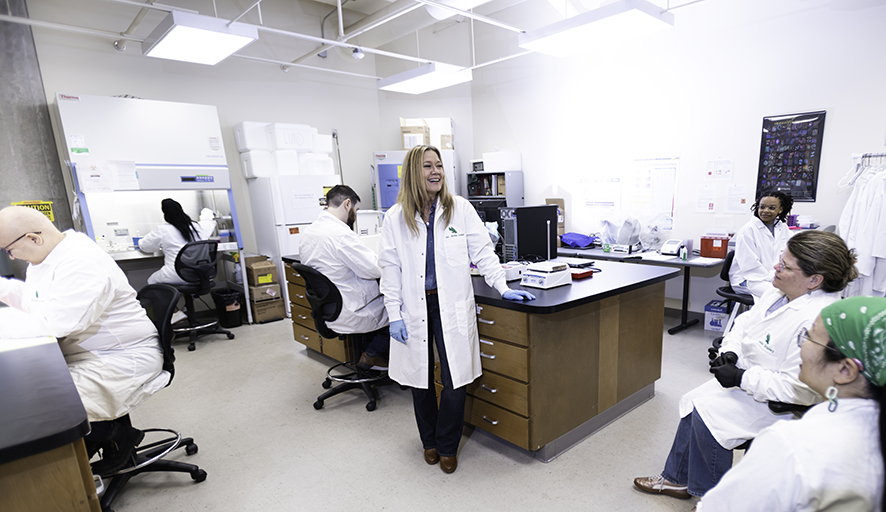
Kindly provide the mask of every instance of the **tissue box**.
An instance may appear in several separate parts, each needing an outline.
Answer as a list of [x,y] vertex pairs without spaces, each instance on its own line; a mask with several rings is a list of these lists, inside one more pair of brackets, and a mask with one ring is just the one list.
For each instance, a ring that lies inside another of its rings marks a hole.
[[725,303],[717,300],[711,300],[704,308],[705,316],[704,325],[704,329],[710,331],[723,332],[729,317]]

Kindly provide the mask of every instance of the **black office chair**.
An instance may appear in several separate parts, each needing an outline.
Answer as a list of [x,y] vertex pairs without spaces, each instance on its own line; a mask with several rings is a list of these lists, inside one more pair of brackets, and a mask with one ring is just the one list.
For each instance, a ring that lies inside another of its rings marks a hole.
[[729,251],[724,261],[720,274],[721,279],[726,282],[726,286],[717,288],[716,293],[727,300],[730,316],[724,332],[729,332],[736,316],[754,305],[754,300],[753,295],[735,292],[730,284],[729,271],[734,258],[734,251]]
[[179,276],[187,284],[174,284],[175,288],[184,296],[188,327],[174,329],[175,337],[189,336],[188,351],[195,351],[195,341],[197,336],[205,334],[225,334],[228,339],[234,339],[235,335],[230,332],[219,327],[217,317],[208,321],[198,319],[196,313],[194,305],[194,299],[209,293],[214,285],[213,279],[217,274],[217,250],[218,242],[214,240],[193,241],[182,247],[175,260],[175,270]]
[[[143,429],[145,433],[159,432],[172,436],[137,447],[131,464],[116,472],[109,475],[100,475],[111,479],[101,499],[102,512],[112,512],[111,505],[115,498],[132,477],[145,472],[187,472],[195,482],[203,482],[206,478],[208,473],[195,465],[164,459],[167,454],[184,446],[187,455],[193,455],[199,450],[192,438],[183,438],[179,432],[169,429]],[[174,350],[172,346],[174,335],[170,321],[179,298],[179,293],[174,287],[164,284],[151,284],[141,289],[136,296],[157,328],[163,353],[163,369],[170,373],[169,386],[174,376]],[[117,420],[131,427],[131,418],[127,415]]]
[[[328,369],[327,376],[322,385],[327,391],[320,395],[313,405],[316,410],[322,409],[325,399],[353,389],[361,388],[369,401],[365,408],[370,411],[376,410],[376,395],[371,384],[380,385],[391,383],[385,371],[364,370],[356,365],[361,353],[360,343],[361,335],[353,334],[351,346],[352,350],[352,360],[334,365]],[[325,338],[337,338],[344,339],[349,335],[342,335],[331,330],[325,323],[337,319],[342,310],[342,297],[337,287],[326,276],[309,266],[293,263],[292,267],[304,278],[306,286],[306,296],[311,306],[311,313],[317,332]],[[332,381],[341,383],[333,388]]]

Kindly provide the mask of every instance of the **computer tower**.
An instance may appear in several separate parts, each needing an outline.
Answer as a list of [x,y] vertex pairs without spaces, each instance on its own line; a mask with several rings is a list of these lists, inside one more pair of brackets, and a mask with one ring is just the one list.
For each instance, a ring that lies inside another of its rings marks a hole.
[[557,257],[557,205],[541,205],[537,206],[503,207],[499,209],[503,227],[503,253],[505,261],[524,260],[539,261]]

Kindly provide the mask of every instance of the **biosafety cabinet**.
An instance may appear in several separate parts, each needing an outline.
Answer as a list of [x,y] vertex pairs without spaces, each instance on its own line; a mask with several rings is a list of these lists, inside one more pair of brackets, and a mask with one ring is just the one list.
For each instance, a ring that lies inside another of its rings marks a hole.
[[[396,203],[399,191],[402,168],[402,164],[409,150],[397,150],[395,151],[373,151],[372,182],[376,210],[386,211]],[[444,168],[445,177],[449,191],[454,195],[460,195],[461,191],[457,167],[457,157],[454,150],[440,150]]]

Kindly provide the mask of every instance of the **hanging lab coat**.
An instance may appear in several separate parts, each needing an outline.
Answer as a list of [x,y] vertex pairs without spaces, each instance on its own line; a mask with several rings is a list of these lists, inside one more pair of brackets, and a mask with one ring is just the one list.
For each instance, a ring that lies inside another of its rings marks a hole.
[[[488,285],[503,293],[508,289],[504,274],[487,232],[475,210],[465,198],[454,196],[454,205],[450,223],[446,223],[442,206],[437,202],[433,227],[437,285],[443,335],[454,388],[464,387],[482,374],[476,318],[476,309],[470,272],[470,262],[475,263]],[[424,285],[425,279],[427,228],[420,215],[415,214],[419,233],[415,236],[404,221],[402,208],[397,204],[386,212],[380,244],[379,263],[382,268],[381,290],[390,321],[404,320],[409,338],[405,345],[395,340],[390,343],[389,374],[393,380],[410,387],[428,389],[428,318]]]
[[[154,284],[161,283],[175,285],[187,284],[179,277],[175,269],[175,261],[181,248],[188,243],[182,236],[176,227],[170,224],[161,224],[140,240],[139,249],[145,252],[152,253],[159,250],[163,252],[164,258],[164,266],[148,278],[148,284]],[[215,228],[215,221],[203,221],[193,224],[197,234],[197,240],[207,240]]]
[[839,293],[828,293],[818,290],[794,299],[767,316],[766,311],[784,295],[774,287],[747,312],[737,318],[732,329],[724,338],[720,353],[735,352],[738,356],[737,366],[745,370],[740,387],[723,388],[715,378],[683,396],[680,401],[680,418],[687,416],[694,407],[719,444],[729,450],[754,437],[765,428],[786,417],[770,412],[767,401],[774,401],[807,405],[821,401],[820,397],[799,380],[800,350],[796,342],[798,331],[804,327],[809,328],[824,307],[839,300]]
[[697,512],[747,512],[770,511],[801,512],[822,511],[882,511],[884,468],[879,445],[879,405],[872,399],[840,399],[836,411],[830,413],[826,402],[813,407],[799,421],[779,422],[760,433],[743,459],[725,475],[715,487],[706,493],[697,506]]
[[305,229],[299,242],[299,258],[302,263],[315,269],[332,281],[340,291],[343,303],[341,313],[335,321],[327,322],[327,327],[340,334],[367,333],[382,328],[388,324],[387,315],[384,305],[384,297],[380,294],[378,281],[381,277],[377,255],[363,243],[358,235],[343,222],[325,210],[315,222]]
[[737,292],[745,289],[754,296],[755,301],[759,300],[765,293],[773,288],[774,268],[791,234],[786,224],[776,221],[773,234],[765,224],[758,218],[754,217],[741,228],[735,235],[735,253],[729,272],[730,283]]
[[121,270],[109,255],[100,249],[95,242],[82,233],[66,230],[65,237],[40,264],[28,265],[25,281],[0,279],[0,301],[29,314],[35,322],[34,334],[52,335],[57,339],[85,408],[89,421],[111,420],[122,416],[168,383],[170,375],[162,369],[162,355],[156,328],[136,299],[136,294]]
[[850,248],[856,250],[859,277],[848,284],[843,292],[843,297],[863,295],[868,296],[886,296],[886,237],[881,236],[886,228],[886,172],[879,168],[868,168],[856,181],[851,196],[844,209],[839,222],[839,232]]

